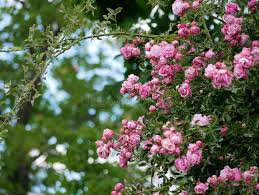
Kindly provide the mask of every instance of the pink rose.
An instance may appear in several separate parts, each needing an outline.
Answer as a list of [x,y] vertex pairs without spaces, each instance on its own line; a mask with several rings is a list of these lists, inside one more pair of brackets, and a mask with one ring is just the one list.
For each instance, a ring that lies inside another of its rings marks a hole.
[[197,0],[192,3],[192,7],[194,10],[199,9],[200,5],[200,4],[199,0]]
[[250,184],[251,181],[253,176],[250,172],[251,171],[245,171],[242,175],[242,176],[244,180],[247,184]]
[[176,52],[176,50],[173,44],[167,44],[166,46],[162,47],[162,48],[161,52],[164,57],[169,58],[173,58],[175,56]]
[[159,143],[161,143],[162,139],[160,135],[154,135],[156,136],[152,136],[154,137],[152,138],[154,142]]
[[231,85],[233,76],[231,72],[229,71],[224,63],[218,62],[214,65],[208,65],[208,66],[205,70],[205,76],[211,80],[212,80],[212,84],[214,88],[228,87]]
[[180,16],[181,16],[188,10],[190,6],[188,2],[184,2],[183,0],[175,0],[173,4],[172,5],[172,9],[174,14]]
[[178,34],[180,37],[187,38],[190,34],[190,30],[188,26],[189,25],[183,24],[178,24],[177,26],[178,30]]
[[121,53],[124,57],[127,60],[133,57],[138,57],[140,55],[140,51],[138,47],[137,49],[133,44],[126,43],[128,44],[123,45],[125,46],[120,49]]
[[203,58],[198,56],[199,57],[195,57],[192,61],[192,66],[196,69],[198,70],[204,67],[205,66],[205,62],[203,61],[204,59]]
[[230,2],[231,3],[227,3],[226,5],[225,12],[227,14],[235,14],[238,10],[238,4]]
[[169,151],[174,151],[175,147],[175,145],[169,140],[171,139],[163,139],[161,142],[161,146],[165,149]]
[[257,0],[248,0],[248,5],[247,3],[248,8],[252,11],[256,11],[257,7]]
[[191,81],[192,80],[196,79],[199,73],[197,69],[196,69],[191,66],[191,68],[190,66],[187,70],[186,68],[185,74],[185,78]]
[[193,166],[196,165],[200,164],[202,157],[202,152],[203,151],[199,150],[196,152],[187,151],[186,157],[188,161],[189,165]]
[[205,69],[205,74],[204,72],[205,77],[210,78],[208,79],[213,79],[213,75],[217,72],[216,66],[212,64],[209,64]]
[[183,191],[178,194],[179,195],[188,195],[188,192],[187,191]]
[[131,120],[132,121],[128,121],[127,126],[127,128],[131,129],[135,129],[137,127],[137,123],[136,122]]
[[169,65],[165,65],[161,67],[158,72],[160,76],[165,77],[169,76],[172,77],[174,76],[174,71],[173,66]]
[[241,32],[241,25],[236,23],[233,24],[228,26],[227,31],[227,35],[233,36]]
[[214,57],[215,56],[215,52],[211,49],[210,49],[206,52],[205,53],[205,58],[210,59]]
[[98,156],[104,159],[107,159],[109,157],[111,150],[110,151],[110,146],[108,144],[104,144],[104,145],[97,148],[97,150]]
[[185,98],[190,97],[192,93],[190,83],[188,80],[185,80],[180,86],[178,89],[178,91],[180,95],[180,96]]
[[123,191],[124,189],[124,185],[121,183],[117,183],[114,188],[115,191]]
[[177,133],[173,133],[170,137],[171,142],[175,144],[175,145],[179,145],[182,144],[183,140],[182,136],[180,132],[175,132]]
[[228,130],[228,126],[226,125],[220,129],[220,134],[222,137],[226,135]]
[[197,35],[201,33],[199,32],[201,32],[199,27],[196,22],[192,22],[191,26],[190,31],[192,35]]
[[139,144],[140,142],[140,135],[136,134],[132,134],[130,135],[129,144],[134,146]]
[[149,111],[152,112],[156,112],[157,110],[157,108],[153,105],[152,104],[149,108]]
[[230,179],[230,180],[238,182],[242,179],[242,175],[240,169],[236,168],[235,168],[231,170],[232,174],[231,178]]
[[150,153],[154,155],[159,153],[160,149],[161,148],[157,145],[153,145],[150,149]]
[[103,138],[106,140],[112,139],[114,135],[114,131],[110,129],[105,129],[103,133]]
[[246,79],[248,76],[248,69],[245,69],[242,65],[238,64],[237,63],[234,67],[234,75],[236,79],[242,79],[240,78]]
[[192,121],[191,122],[192,125],[205,126],[209,124],[210,124],[211,120],[211,116],[210,115],[206,116],[202,116],[201,114],[195,114],[193,117]]
[[229,166],[225,166],[224,169],[223,168],[220,172],[220,177],[219,175],[220,179],[220,180],[224,181],[229,180],[232,176],[232,171],[230,167]]
[[149,83],[145,83],[147,84],[143,84],[140,88],[139,91],[140,97],[144,99],[148,97],[150,95],[151,91],[151,87]]
[[190,167],[188,161],[186,157],[183,157],[179,158],[174,161],[175,165],[175,166],[178,170],[182,172],[186,172],[188,171]]
[[218,184],[218,180],[216,175],[213,175],[207,179],[207,183],[208,182],[210,186],[214,187]]
[[199,182],[198,182],[195,187],[194,189],[196,194],[205,194],[208,189],[208,183],[204,183],[206,184]]
[[150,50],[150,57],[153,58],[159,58],[161,55],[161,47],[157,45],[153,45]]
[[112,190],[111,195],[118,195],[118,192],[114,191],[113,192]]

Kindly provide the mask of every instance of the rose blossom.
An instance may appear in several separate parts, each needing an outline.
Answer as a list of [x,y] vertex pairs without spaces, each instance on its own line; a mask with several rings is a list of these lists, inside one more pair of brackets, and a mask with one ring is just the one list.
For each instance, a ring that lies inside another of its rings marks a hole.
[[196,35],[200,34],[200,29],[196,22],[194,20],[191,24],[191,26],[190,31],[192,35]]
[[110,129],[105,129],[103,133],[103,139],[107,140],[112,139],[114,135],[114,131]]
[[179,158],[174,161],[175,165],[175,166],[178,170],[182,172],[186,172],[188,171],[190,167],[189,168],[189,163],[186,157],[182,156],[184,157]]
[[191,81],[197,78],[198,74],[199,74],[198,70],[194,68],[191,66],[187,68],[185,72],[185,78]]
[[161,148],[157,145],[152,145],[152,147],[150,149],[150,153],[154,155],[159,153],[160,149]]
[[257,0],[248,0],[248,5],[247,3],[248,8],[252,11],[256,11],[257,7]]
[[208,189],[208,183],[204,183],[198,182],[195,187],[194,189],[196,194],[205,194]]
[[205,58],[210,59],[214,57],[215,56],[215,52],[211,49],[210,49],[206,52],[205,53]]
[[117,183],[114,188],[115,191],[120,191],[124,190],[124,185],[121,183]]
[[225,13],[228,14],[235,14],[238,10],[238,4],[230,2],[231,3],[227,3],[226,5],[226,9],[225,7],[226,10]]
[[253,176],[250,172],[251,171],[245,171],[242,175],[242,176],[244,180],[247,184],[250,184],[251,181]]
[[140,51],[138,47],[137,49],[133,44],[126,43],[128,44],[123,45],[125,46],[120,49],[121,53],[124,57],[127,60],[131,59],[133,57],[138,57],[140,55]]
[[178,89],[178,91],[180,95],[180,96],[185,98],[190,97],[192,93],[190,83],[188,80],[185,80],[180,86]]
[[220,134],[222,137],[226,135],[228,130],[228,126],[226,125],[220,129]]
[[207,179],[207,181],[209,184],[210,185],[213,187],[215,187],[218,183],[218,179],[216,175],[213,175]]
[[192,166],[200,164],[202,157],[202,152],[203,151],[199,150],[195,152],[193,152],[189,150],[190,151],[187,151],[186,157],[190,166]]
[[211,80],[212,80],[212,84],[214,88],[218,88],[224,87],[226,88],[230,86],[232,82],[233,76],[233,74],[228,70],[226,65],[222,62],[218,62],[214,65],[208,65],[208,66],[205,70],[205,76]]
[[149,108],[149,111],[152,112],[156,112],[157,110],[157,108],[153,105],[152,104]]
[[172,9],[174,14],[180,16],[181,16],[188,10],[190,6],[189,3],[182,0],[175,0],[173,4],[172,5]]
[[202,114],[195,114],[193,117],[192,121],[191,122],[192,125],[204,126],[208,125],[211,121],[211,117],[210,115],[206,116],[202,116]]
[[177,195],[188,195],[188,192],[186,191],[182,191]]

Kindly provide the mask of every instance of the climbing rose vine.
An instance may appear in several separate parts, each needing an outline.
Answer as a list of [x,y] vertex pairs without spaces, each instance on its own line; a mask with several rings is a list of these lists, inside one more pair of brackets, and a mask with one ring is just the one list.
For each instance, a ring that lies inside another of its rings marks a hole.
[[[107,159],[113,150],[117,152],[120,168],[127,168],[131,163],[140,167],[145,166],[146,172],[152,178],[147,185],[148,177],[142,179],[142,183],[126,182],[116,184],[111,194],[118,195],[123,193],[130,194],[177,194],[181,195],[194,194],[254,194],[259,193],[258,173],[259,129],[259,107],[258,103],[259,87],[259,76],[258,72],[259,56],[258,25],[258,4],[256,0],[229,2],[225,1],[181,0],[175,0],[172,4],[172,11],[177,19],[172,30],[172,36],[163,40],[161,38],[147,39],[136,37],[132,41],[127,41],[120,51],[124,58],[130,62],[136,61],[141,62],[146,66],[140,75],[130,74],[121,86],[120,93],[132,97],[136,97],[142,102],[153,102],[147,108],[147,113],[136,120],[124,119],[118,135],[114,130],[105,129],[102,138],[96,142],[98,155],[102,158]],[[162,178],[159,183],[155,178]]]

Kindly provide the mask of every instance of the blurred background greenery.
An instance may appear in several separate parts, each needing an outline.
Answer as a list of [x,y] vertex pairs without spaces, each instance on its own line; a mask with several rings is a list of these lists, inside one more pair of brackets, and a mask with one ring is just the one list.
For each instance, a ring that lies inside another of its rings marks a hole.
[[[121,170],[117,165],[115,156],[107,161],[97,158],[95,142],[100,137],[104,128],[114,129],[118,132],[122,118],[135,119],[140,115],[144,113],[144,109],[136,102],[121,96],[119,90],[121,82],[130,73],[141,74],[140,70],[134,61],[125,63],[119,53],[120,42],[110,39],[83,42],[81,46],[77,46],[66,52],[52,63],[43,79],[37,81],[41,95],[32,106],[30,102],[24,104],[18,113],[18,120],[12,121],[8,131],[0,140],[0,194],[14,194],[21,195],[31,193],[38,194],[109,194],[115,183],[128,177],[132,177],[132,170],[134,166],[128,170]],[[63,24],[67,22],[59,10],[61,3],[68,9],[84,3],[84,0],[0,0],[0,48],[23,45],[23,41],[28,37],[29,27],[35,24],[38,30],[43,31],[50,25],[55,33],[61,32]],[[94,4],[97,8],[96,15],[77,13],[93,21],[102,19],[102,14],[107,14],[107,7],[113,8],[122,7],[123,11],[118,18],[118,24],[124,28],[145,28],[154,34],[167,30],[170,18],[166,13],[170,13],[170,6],[161,10],[157,6],[154,10],[146,0],[98,0]],[[14,53],[0,53],[0,114],[8,112],[14,104],[14,97],[6,96],[6,85],[11,81],[13,86],[18,85],[24,77],[22,65],[27,63],[24,58],[25,52],[18,52]],[[86,31],[92,27],[88,24],[82,24]]]

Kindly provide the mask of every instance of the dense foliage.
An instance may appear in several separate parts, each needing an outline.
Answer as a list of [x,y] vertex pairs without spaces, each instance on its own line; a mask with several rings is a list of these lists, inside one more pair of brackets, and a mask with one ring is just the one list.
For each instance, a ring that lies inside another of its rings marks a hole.
[[[166,194],[170,192],[184,194],[206,194],[210,193],[223,194],[252,194],[258,192],[258,153],[259,149],[258,112],[258,65],[259,43],[256,39],[256,30],[258,22],[256,1],[240,2],[226,2],[218,3],[197,0],[192,2],[177,0],[172,3],[173,13],[181,18],[176,24],[177,30],[150,40],[137,38],[125,44],[121,51],[126,60],[137,58],[144,64],[143,73],[150,75],[147,82],[140,77],[132,74],[122,84],[120,93],[133,97],[137,96],[143,102],[151,100],[152,104],[149,108],[149,112],[135,121],[124,119],[117,139],[113,130],[105,129],[101,140],[96,142],[98,147],[97,152],[103,158],[107,158],[111,150],[118,150],[120,166],[125,169],[130,161],[146,168],[151,177],[151,185],[147,186],[134,183],[127,185],[125,192],[131,194]],[[121,194],[125,187],[120,183],[114,187],[113,195]]]

